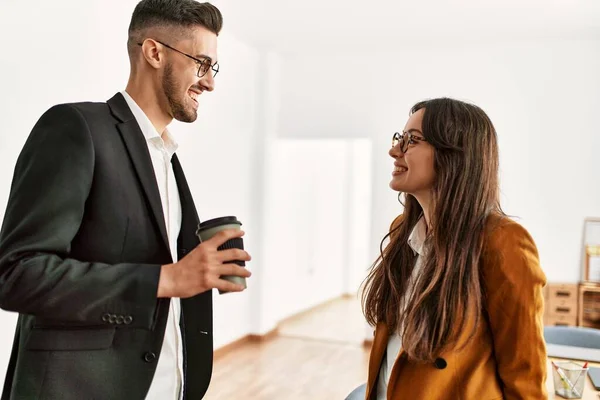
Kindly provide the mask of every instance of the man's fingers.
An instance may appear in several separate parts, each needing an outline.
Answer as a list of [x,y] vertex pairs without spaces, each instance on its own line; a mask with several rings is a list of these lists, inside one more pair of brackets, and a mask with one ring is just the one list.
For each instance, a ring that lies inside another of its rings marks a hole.
[[241,285],[235,284],[231,282],[221,279],[220,279],[216,282],[215,287],[217,289],[226,292],[240,292],[244,290],[244,287]]
[[231,239],[242,237],[245,233],[244,231],[236,229],[227,229],[221,231],[216,234],[210,239],[209,239],[203,243],[209,243],[217,248],[226,242]]
[[226,250],[222,250],[217,253],[217,259],[222,262],[232,261],[236,260],[243,261],[250,261],[251,259],[250,255],[246,251],[239,249],[228,249]]
[[247,269],[232,263],[230,264],[224,264],[216,268],[215,271],[221,276],[225,275],[245,277],[246,278],[251,276],[251,272]]

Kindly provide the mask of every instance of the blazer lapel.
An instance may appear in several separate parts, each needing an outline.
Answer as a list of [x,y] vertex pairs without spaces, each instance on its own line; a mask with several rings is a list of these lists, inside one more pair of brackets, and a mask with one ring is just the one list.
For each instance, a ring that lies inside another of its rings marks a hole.
[[[369,362],[367,389],[366,399],[376,399],[377,395],[376,391],[377,387],[377,382],[383,359],[386,355],[388,342],[390,337],[389,328],[385,323],[379,322],[376,327],[375,336],[371,350]],[[397,357],[395,360],[388,360],[388,363],[392,362],[394,363],[390,374],[388,386],[388,392],[393,389],[394,383],[397,379],[398,375],[398,371],[406,360],[406,353],[403,348],[401,348]]]
[[163,210],[159,190],[157,185],[155,173],[147,146],[146,140],[124,97],[119,92],[107,102],[112,112],[121,122],[116,125],[124,142],[139,180],[143,189],[154,218],[165,244],[168,250],[169,245]]
[[175,178],[178,188],[182,212],[182,220],[180,232],[178,240],[179,258],[183,257],[187,253],[199,244],[199,240],[196,235],[196,231],[199,223],[199,219],[191,193],[181,165],[176,154],[174,154],[171,161]]
[[376,325],[375,336],[372,346],[370,355],[366,399],[372,399],[376,398],[377,381],[383,358],[387,350],[387,346],[389,338],[389,334],[387,324],[381,322]]

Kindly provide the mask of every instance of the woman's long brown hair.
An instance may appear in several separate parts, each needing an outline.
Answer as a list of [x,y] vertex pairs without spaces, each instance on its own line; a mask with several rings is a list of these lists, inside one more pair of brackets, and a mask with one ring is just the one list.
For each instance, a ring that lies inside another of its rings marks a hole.
[[[459,334],[470,327],[469,340],[473,336],[482,316],[483,292],[480,281],[480,260],[483,251],[486,222],[491,214],[503,214],[499,204],[498,151],[496,131],[487,115],[478,106],[447,98],[419,102],[411,108],[411,114],[424,108],[422,127],[424,138],[435,148],[434,163],[436,178],[433,189],[429,226],[426,242],[428,251],[421,270],[412,285],[412,294],[405,296],[416,259],[413,251],[407,241],[412,230],[422,216],[423,211],[417,200],[411,195],[405,195],[404,210],[399,223],[381,242],[381,255],[375,262],[365,282],[362,298],[364,315],[372,326],[384,321],[392,332],[401,332],[403,348],[411,359],[425,362],[434,360],[444,350],[456,343]],[[388,238],[390,243],[383,249],[384,243]]]

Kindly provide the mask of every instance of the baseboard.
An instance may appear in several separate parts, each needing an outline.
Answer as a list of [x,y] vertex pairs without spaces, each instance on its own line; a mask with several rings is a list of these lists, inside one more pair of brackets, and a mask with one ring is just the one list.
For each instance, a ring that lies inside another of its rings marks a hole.
[[279,327],[277,326],[274,328],[266,333],[261,335],[259,334],[252,334],[248,335],[250,339],[250,341],[257,342],[262,342],[270,340],[278,336],[279,334]]
[[[318,308],[340,299],[340,298],[345,299],[354,298],[354,295],[350,294],[344,294],[340,296],[326,301],[292,315],[280,321],[274,329],[264,334],[248,334],[232,342],[218,348],[214,350],[213,356],[214,360],[220,358],[250,343],[264,342],[273,339],[279,335],[279,327],[280,325],[295,319],[308,313],[313,312]],[[373,341],[368,341],[369,343],[364,346],[370,346]]]
[[215,360],[221,358],[230,353],[235,351],[244,346],[251,343],[263,342],[275,338],[278,334],[278,327],[276,327],[268,332],[262,335],[258,334],[249,334],[238,339],[232,342],[218,348],[214,350],[213,357]]
[[251,341],[250,335],[246,335],[236,340],[218,348],[214,350],[213,357],[215,360],[220,358],[230,353],[247,344]]

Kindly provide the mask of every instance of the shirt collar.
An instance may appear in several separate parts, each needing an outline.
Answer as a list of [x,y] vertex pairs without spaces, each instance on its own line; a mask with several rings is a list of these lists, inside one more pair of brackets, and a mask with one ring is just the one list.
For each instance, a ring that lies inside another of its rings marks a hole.
[[166,127],[165,130],[161,136],[142,109],[128,93],[125,90],[121,92],[133,114],[146,140],[159,148],[163,146],[170,157],[176,152],[178,145],[173,136],[172,136]]
[[408,243],[415,253],[419,254],[420,256],[424,256],[426,252],[425,243],[427,232],[427,228],[425,218],[421,217],[411,232],[408,239]]

